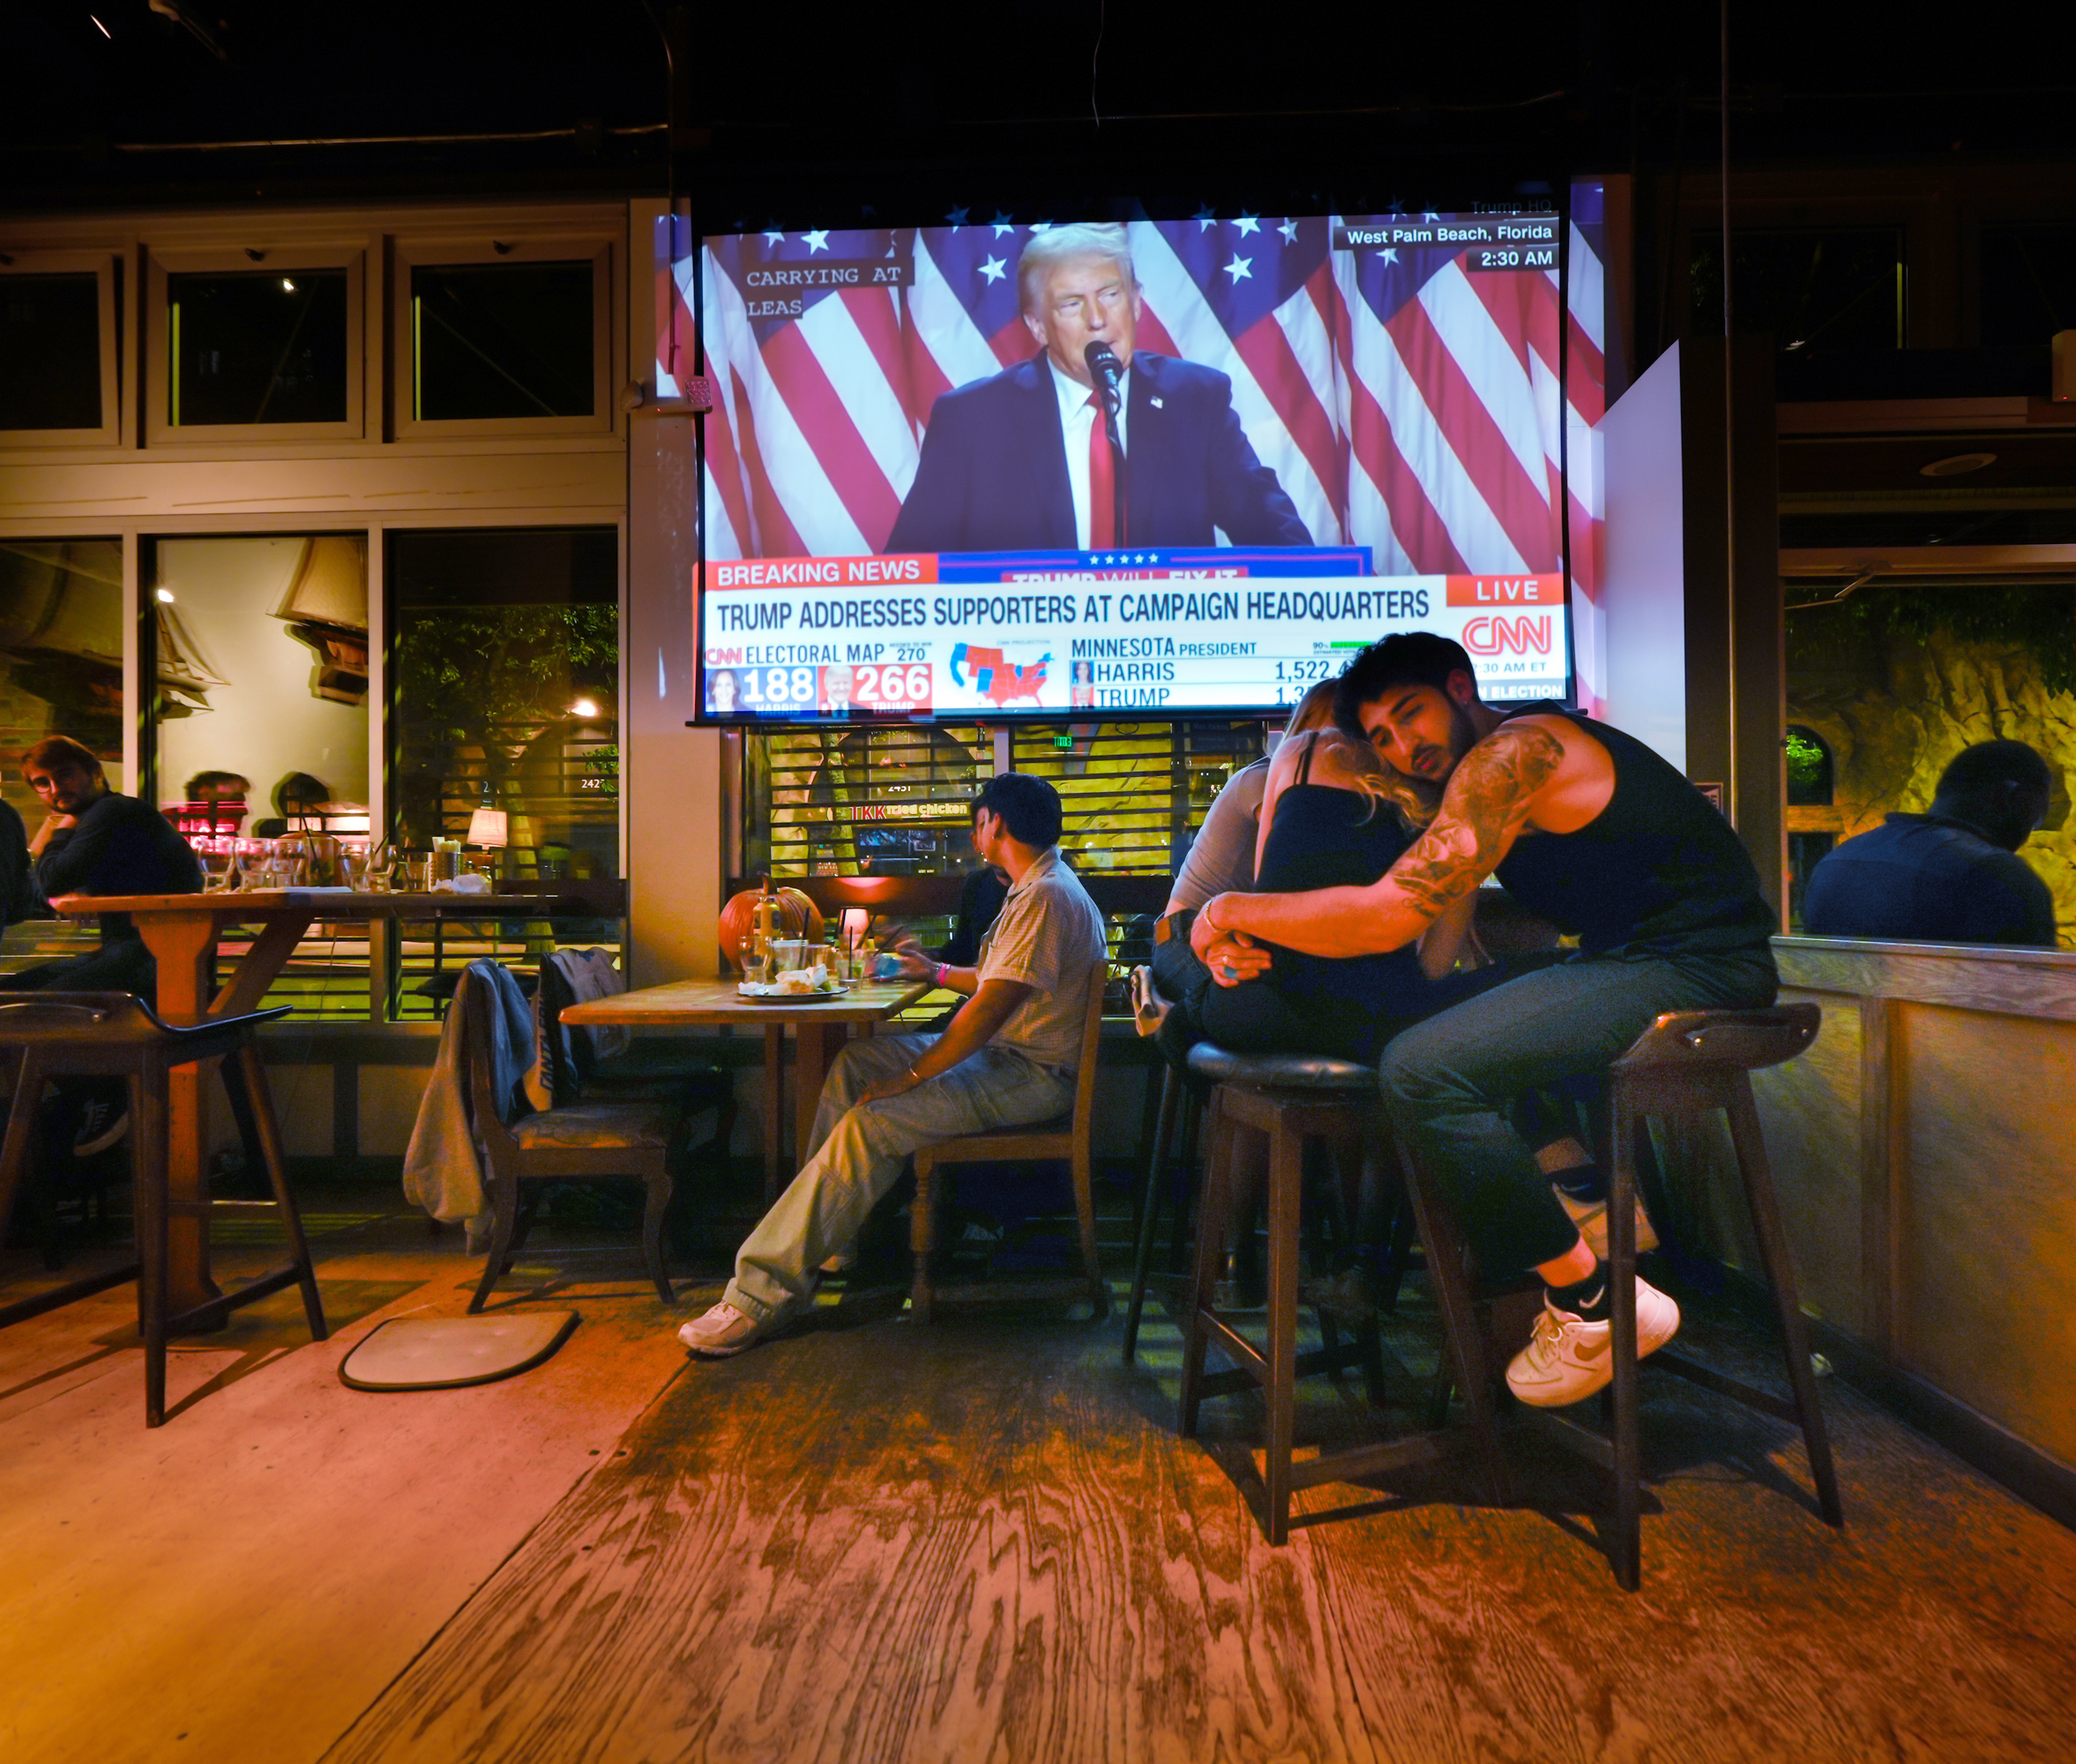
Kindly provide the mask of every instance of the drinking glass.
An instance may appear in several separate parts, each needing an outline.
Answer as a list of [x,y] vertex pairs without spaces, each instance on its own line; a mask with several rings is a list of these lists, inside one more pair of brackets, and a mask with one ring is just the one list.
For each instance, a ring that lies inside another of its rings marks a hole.
[[401,879],[404,892],[422,893],[429,892],[431,881],[432,854],[429,852],[407,852],[400,855],[398,872]]
[[356,893],[364,891],[368,885],[371,855],[367,848],[347,845],[341,847],[339,858],[340,880],[348,888]]
[[235,841],[229,838],[208,837],[194,841],[204,871],[205,893],[224,892],[236,888],[239,877]]

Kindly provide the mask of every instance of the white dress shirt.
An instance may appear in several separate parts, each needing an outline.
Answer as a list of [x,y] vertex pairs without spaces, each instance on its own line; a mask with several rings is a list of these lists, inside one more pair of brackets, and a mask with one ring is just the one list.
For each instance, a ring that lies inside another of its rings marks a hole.
[[[1058,370],[1048,355],[1046,361],[1058,399],[1067,469],[1074,509],[1077,548],[1087,551],[1091,543],[1091,508],[1089,460],[1091,430],[1099,418],[1099,407],[1089,403],[1093,392]],[[1121,405],[1117,422],[1120,448],[1129,448],[1128,427],[1130,370],[1128,366],[1120,379]]]

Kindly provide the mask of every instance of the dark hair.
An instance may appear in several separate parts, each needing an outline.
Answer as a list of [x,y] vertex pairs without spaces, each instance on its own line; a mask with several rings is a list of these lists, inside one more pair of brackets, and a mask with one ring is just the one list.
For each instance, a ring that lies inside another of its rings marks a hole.
[[331,798],[331,788],[308,773],[294,772],[284,776],[275,786],[273,792],[273,804],[280,816],[289,817]]
[[1010,836],[1021,844],[1043,851],[1058,841],[1063,824],[1063,809],[1058,793],[1050,782],[1031,774],[1012,772],[994,775],[975,795],[972,811],[976,817],[983,809],[998,815]]
[[190,777],[183,787],[186,799],[197,800],[205,790],[220,789],[225,786],[235,786],[235,794],[242,796],[250,789],[250,781],[241,774],[223,770],[205,770]]
[[1971,824],[2014,850],[2030,834],[2051,797],[2051,774],[2046,760],[2027,744],[2011,740],[1993,740],[1968,746],[1947,765],[1938,781],[1931,811]]
[[1470,676],[1475,692],[1475,673],[1468,655],[1458,642],[1430,632],[1399,632],[1363,647],[1341,672],[1336,684],[1334,711],[1336,722],[1351,733],[1361,734],[1360,710],[1395,689],[1408,685],[1425,686],[1446,693],[1448,679],[1459,670]]
[[33,766],[48,771],[64,766],[77,766],[93,774],[102,771],[102,762],[88,747],[70,737],[54,734],[36,742],[20,756],[20,764],[25,773]]

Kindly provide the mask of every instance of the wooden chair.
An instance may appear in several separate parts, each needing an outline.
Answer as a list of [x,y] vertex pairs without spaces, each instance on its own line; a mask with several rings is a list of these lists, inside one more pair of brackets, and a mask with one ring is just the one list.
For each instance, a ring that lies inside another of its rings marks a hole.
[[470,971],[462,983],[472,988],[465,1028],[468,1080],[476,1135],[487,1155],[486,1192],[495,1215],[492,1240],[484,1273],[467,1310],[480,1312],[525,1240],[537,1208],[541,1183],[555,1180],[631,1179],[646,1185],[642,1244],[648,1271],[664,1304],[675,1302],[663,1259],[662,1236],[672,1184],[668,1163],[676,1132],[676,1112],[665,1100],[590,1102],[520,1116],[514,1098],[500,1098],[493,1075],[488,1015],[496,1006],[489,980]]
[[931,1144],[915,1154],[916,1192],[912,1212],[912,1245],[915,1264],[910,1310],[918,1322],[930,1322],[936,1297],[930,1266],[934,1245],[937,1171],[942,1165],[973,1162],[1028,1162],[1062,1159],[1071,1163],[1082,1259],[1089,1294],[1098,1319],[1107,1314],[1109,1296],[1098,1259],[1094,1208],[1092,1145],[1096,1080],[1104,991],[1109,965],[1106,957],[1091,967],[1075,1101],[1072,1115],[1042,1124],[996,1129]]
[[[17,1321],[134,1276],[138,1280],[139,1325],[146,1349],[146,1420],[153,1428],[165,1419],[166,1342],[170,1334],[217,1327],[230,1312],[294,1284],[299,1285],[312,1340],[326,1340],[327,1331],[313,1267],[285,1170],[279,1131],[253,1029],[286,1013],[288,1006],[180,1026],[168,1025],[145,1001],[127,993],[42,992],[0,998],[0,1040],[20,1047],[21,1064],[0,1157],[0,1218],[4,1218],[26,1161],[30,1134],[47,1080],[65,1077],[122,1077],[128,1086],[138,1261],[104,1275],[69,1285],[0,1312],[0,1323]],[[214,1058],[249,1156],[266,1171],[274,1200],[263,1203],[171,1200],[168,1191],[168,1073],[171,1067]],[[166,1272],[170,1215],[198,1218],[204,1232],[216,1207],[274,1206],[288,1238],[288,1265],[180,1315],[168,1316]]]

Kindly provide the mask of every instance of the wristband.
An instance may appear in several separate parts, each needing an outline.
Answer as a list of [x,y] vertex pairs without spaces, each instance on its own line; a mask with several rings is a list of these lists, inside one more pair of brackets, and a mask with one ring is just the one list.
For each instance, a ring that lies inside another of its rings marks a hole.
[[947,964],[940,963],[937,968],[934,984],[942,989],[945,983],[945,976],[949,970]]

